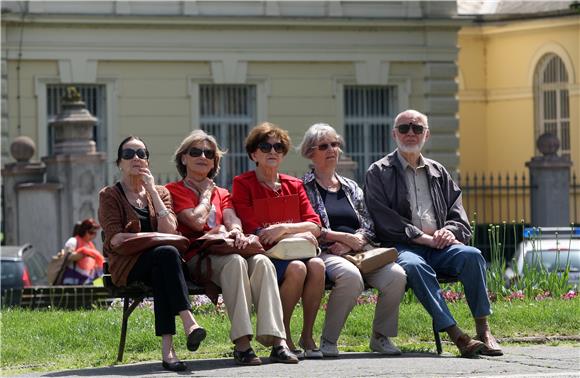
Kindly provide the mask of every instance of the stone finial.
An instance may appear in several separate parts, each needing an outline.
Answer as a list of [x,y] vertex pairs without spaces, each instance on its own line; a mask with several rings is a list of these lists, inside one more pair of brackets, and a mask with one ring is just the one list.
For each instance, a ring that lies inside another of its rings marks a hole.
[[55,142],[54,155],[76,155],[91,154],[96,152],[96,144],[93,138],[93,128],[98,120],[86,109],[86,105],[82,100],[78,90],[74,87],[68,87],[66,95],[63,98],[61,110],[53,121],[48,125],[54,129]]
[[545,156],[555,156],[560,146],[560,143],[557,137],[552,133],[546,132],[539,136],[536,144],[539,151]]
[[80,94],[77,89],[73,86],[69,86],[68,88],[67,86],[67,93],[65,97],[63,98],[64,102],[81,102],[81,98]]
[[35,142],[30,138],[26,136],[19,136],[14,139],[10,146],[10,152],[12,156],[17,162],[26,163],[30,161],[36,150]]

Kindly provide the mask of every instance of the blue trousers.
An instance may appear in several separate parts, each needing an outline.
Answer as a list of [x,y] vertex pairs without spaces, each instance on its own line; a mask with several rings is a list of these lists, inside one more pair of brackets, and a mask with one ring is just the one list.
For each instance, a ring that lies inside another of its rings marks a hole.
[[411,288],[418,299],[433,319],[435,328],[440,331],[456,324],[442,295],[436,275],[437,273],[455,277],[463,284],[466,298],[472,314],[476,318],[484,317],[491,314],[491,308],[487,293],[486,282],[486,263],[481,253],[478,249],[460,244],[450,246],[440,250],[424,246],[412,244],[399,244],[395,246],[399,252],[397,263],[402,266],[407,275],[407,285]]

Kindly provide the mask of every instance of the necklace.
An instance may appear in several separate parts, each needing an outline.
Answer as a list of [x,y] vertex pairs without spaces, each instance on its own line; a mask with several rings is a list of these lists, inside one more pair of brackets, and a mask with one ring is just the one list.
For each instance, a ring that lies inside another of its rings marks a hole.
[[336,183],[332,182],[332,178],[336,177],[334,176],[332,176],[330,185],[325,185],[320,178],[315,175],[316,182],[323,188],[327,191],[329,192],[333,192],[334,193],[339,191],[341,186],[340,182],[337,181]]
[[124,189],[127,199],[130,203],[136,207],[141,209],[145,208],[145,201],[144,197],[145,197],[143,193],[138,193],[131,190],[123,183],[121,183]]

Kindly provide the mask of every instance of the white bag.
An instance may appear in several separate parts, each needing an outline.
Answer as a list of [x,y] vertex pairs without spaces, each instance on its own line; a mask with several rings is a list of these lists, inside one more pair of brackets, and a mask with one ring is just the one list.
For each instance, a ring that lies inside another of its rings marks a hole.
[[284,260],[290,260],[310,258],[315,257],[320,253],[320,249],[316,247],[306,239],[298,237],[294,237],[290,238],[287,238],[280,241],[273,247],[266,251],[266,256],[277,259]]

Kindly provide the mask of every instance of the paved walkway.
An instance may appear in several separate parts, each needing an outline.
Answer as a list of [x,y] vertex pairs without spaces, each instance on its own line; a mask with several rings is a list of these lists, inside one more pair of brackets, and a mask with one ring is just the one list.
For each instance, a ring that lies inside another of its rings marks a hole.
[[76,370],[30,375],[26,376],[61,377],[81,376],[118,377],[162,377],[183,375],[198,377],[314,377],[330,378],[355,376],[360,377],[501,377],[580,377],[580,344],[563,346],[517,346],[504,348],[504,357],[483,357],[476,359],[464,359],[449,355],[438,356],[430,353],[408,353],[395,357],[384,357],[369,353],[343,353],[339,359],[305,360],[296,365],[272,364],[267,363],[256,367],[243,367],[235,366],[232,359],[189,360],[187,364],[190,370],[182,373],[173,373],[162,370],[160,362],[152,362],[101,368]]

